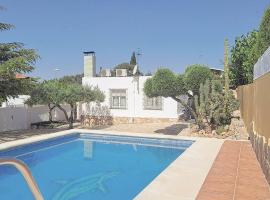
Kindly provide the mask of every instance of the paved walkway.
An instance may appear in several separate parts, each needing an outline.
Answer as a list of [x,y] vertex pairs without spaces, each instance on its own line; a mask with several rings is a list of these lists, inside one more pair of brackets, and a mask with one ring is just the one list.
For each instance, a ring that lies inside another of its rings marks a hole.
[[225,141],[204,183],[197,197],[197,200],[269,200],[270,196],[269,185],[268,185],[257,160],[254,152],[250,143],[249,142],[245,142]]
[[[122,124],[105,127],[99,127],[95,129],[98,129],[108,131],[132,132],[137,133],[151,133],[169,135],[178,135],[182,130],[187,128],[189,124],[183,123],[164,122],[162,123],[156,123],[134,124]],[[66,130],[68,129],[67,125],[64,125],[59,127],[51,129],[31,129],[14,131],[0,132],[0,143],[2,143],[26,138],[37,135],[41,135],[49,133],[54,133],[60,131]],[[81,124],[77,123],[75,125],[74,123],[74,128],[79,128]]]

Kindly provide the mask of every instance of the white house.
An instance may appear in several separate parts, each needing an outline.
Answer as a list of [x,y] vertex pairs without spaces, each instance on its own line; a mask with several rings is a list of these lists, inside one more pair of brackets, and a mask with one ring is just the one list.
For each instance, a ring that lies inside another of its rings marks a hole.
[[[82,80],[82,84],[90,86],[96,86],[102,91],[103,91],[106,97],[103,104],[108,106],[113,117],[123,123],[149,122],[170,121],[177,121],[181,112],[181,110],[177,102],[170,98],[157,97],[155,98],[149,98],[144,94],[143,89],[145,81],[152,76],[127,76],[127,69],[120,69],[116,71],[116,77],[112,77],[110,69],[105,69],[101,71],[99,76],[96,76],[96,61],[95,52],[84,52],[84,76]],[[82,109],[83,113],[87,112],[85,105]]]

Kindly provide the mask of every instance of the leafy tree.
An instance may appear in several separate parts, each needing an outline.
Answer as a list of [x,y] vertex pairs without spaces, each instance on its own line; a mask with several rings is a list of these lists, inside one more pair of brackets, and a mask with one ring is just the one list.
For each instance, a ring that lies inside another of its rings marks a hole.
[[135,65],[137,64],[135,52],[133,52],[130,60],[130,65],[136,66]]
[[[94,88],[84,87],[81,85],[76,83],[66,84],[58,80],[49,80],[51,81],[46,81],[42,83],[32,91],[31,98],[26,102],[31,105],[41,104],[45,104],[49,106],[50,113],[55,106],[60,109],[64,114],[66,119],[69,123],[69,128],[73,128],[74,117],[74,113],[76,108],[76,102],[91,102],[96,101],[100,102],[104,101],[105,96],[98,88]],[[66,104],[70,105],[71,112],[69,116],[67,110],[60,104]]]
[[263,17],[259,27],[258,36],[258,38],[256,46],[257,55],[256,60],[261,56],[263,55],[263,54],[267,49],[270,45],[270,5],[266,10]]
[[[207,66],[203,65],[195,64],[187,67],[184,74],[184,80],[186,85],[186,89],[192,91],[192,96],[198,95],[199,93],[200,84],[205,82],[206,80],[210,80],[213,78],[213,74],[210,69]],[[187,94],[190,96],[190,93]]]
[[[31,106],[36,105],[47,105],[49,109],[49,121],[52,122],[53,122],[52,117],[52,112],[56,107],[62,103],[61,94],[58,90],[59,88],[58,82],[56,80],[53,80],[49,81],[45,81],[41,83],[37,83],[33,89],[32,89],[30,94],[31,98],[28,99],[25,103]],[[66,116],[65,116],[66,118],[68,117]]]
[[147,96],[152,97],[162,96],[165,97],[170,97],[181,104],[182,105],[188,110],[189,110],[197,122],[197,116],[193,109],[186,103],[180,97],[180,95],[187,95],[188,91],[186,86],[185,79],[184,75],[177,75],[168,69],[164,68],[162,68],[158,70],[157,71],[152,78],[147,79],[144,85],[144,92]]
[[128,76],[132,76],[133,74],[134,65],[132,65],[128,63],[120,63],[122,64],[118,64],[117,67],[116,65],[112,71],[112,76],[116,76],[116,69],[127,69],[127,74]]
[[[28,73],[34,70],[33,66],[39,57],[33,49],[25,49],[22,43],[13,42],[11,43],[0,43],[0,102],[7,100],[8,97],[15,97],[21,94],[27,94],[29,90],[33,85],[35,80],[30,78],[26,79],[17,79],[15,74],[22,73]],[[0,23],[0,31],[9,30],[15,26],[8,24],[4,23]],[[4,8],[1,7],[0,10]]]
[[231,50],[231,62],[229,70],[230,83],[233,88],[235,88],[239,86],[239,85],[243,85],[248,84],[253,82],[253,67],[254,65],[257,61],[256,50],[255,48],[258,36],[258,31],[254,30],[246,35],[242,35],[241,37],[237,37],[235,41],[235,43],[232,49]]
[[212,77],[212,73],[210,69],[205,66],[201,65],[190,65],[186,70],[184,74],[174,74],[171,70],[164,68],[159,69],[151,78],[147,79],[144,85],[144,92],[147,96],[152,97],[162,96],[165,97],[170,97],[181,104],[185,109],[189,111],[194,118],[197,123],[199,122],[195,109],[194,105],[191,105],[185,102],[180,96],[183,95],[188,95],[194,102],[194,96],[200,93],[199,92],[200,84],[205,82],[206,80],[210,80]]
[[82,84],[82,80],[83,74],[78,74],[76,75],[71,75],[65,76],[61,78],[59,78],[59,81],[67,84],[73,83]]
[[[133,70],[135,65],[132,65],[128,63],[123,63],[119,64],[116,66],[114,68],[111,72],[112,76],[116,76],[116,69],[127,69],[127,75],[129,76],[133,76]],[[139,75],[143,75],[143,73],[139,71],[139,73],[138,71]]]
[[[73,75],[65,76],[59,79],[58,79],[61,83],[66,84],[77,84],[81,85],[82,84],[82,80],[83,74],[76,74],[78,75]],[[74,119],[77,119],[77,104],[75,104],[74,113]]]

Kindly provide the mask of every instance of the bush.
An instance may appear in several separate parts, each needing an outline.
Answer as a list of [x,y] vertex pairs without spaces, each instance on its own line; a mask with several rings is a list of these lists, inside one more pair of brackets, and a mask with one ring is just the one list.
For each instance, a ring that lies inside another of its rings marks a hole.
[[220,81],[209,81],[207,80],[205,84],[201,84],[199,91],[199,96],[195,96],[195,107],[200,127],[207,130],[220,129],[225,126],[231,124],[232,115],[233,111],[238,109],[239,105],[238,101],[237,101],[230,90],[227,101],[226,96],[222,88]]

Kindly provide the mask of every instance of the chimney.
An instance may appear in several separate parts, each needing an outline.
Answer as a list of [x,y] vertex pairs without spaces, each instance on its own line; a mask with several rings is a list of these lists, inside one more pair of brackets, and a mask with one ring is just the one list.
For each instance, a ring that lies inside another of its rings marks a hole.
[[84,77],[95,77],[96,75],[96,61],[95,52],[93,51],[87,51],[89,52],[84,52]]

